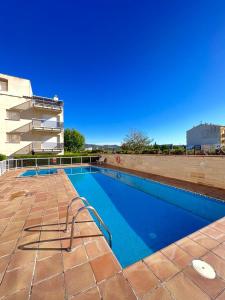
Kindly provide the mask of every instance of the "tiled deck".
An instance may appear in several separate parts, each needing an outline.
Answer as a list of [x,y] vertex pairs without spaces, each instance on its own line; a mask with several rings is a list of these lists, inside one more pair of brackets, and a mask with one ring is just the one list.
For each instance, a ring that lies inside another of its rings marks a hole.
[[[0,178],[0,299],[14,299],[18,300],[31,299],[52,299],[95,300],[99,299],[110,300],[130,299],[183,300],[225,299],[225,218],[220,220],[201,230],[175,243],[123,270],[120,266],[103,237],[94,235],[100,234],[94,222],[82,222],[86,220],[91,221],[89,214],[85,212],[80,217],[79,222],[76,226],[74,242],[75,250],[70,253],[65,251],[69,241],[68,239],[69,233],[63,233],[67,205],[76,193],[65,174],[61,172],[57,175],[35,177],[31,178],[15,178],[22,171],[10,171]],[[191,268],[191,259],[200,257],[210,263],[216,270],[217,278],[213,280],[204,279]],[[73,209],[80,207],[83,203],[77,203]],[[30,227],[29,231],[24,229]],[[23,245],[22,249],[17,247]]]

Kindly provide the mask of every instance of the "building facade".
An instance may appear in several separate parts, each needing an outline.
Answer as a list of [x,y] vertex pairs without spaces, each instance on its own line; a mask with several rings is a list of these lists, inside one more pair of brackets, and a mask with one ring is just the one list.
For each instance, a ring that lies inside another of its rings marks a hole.
[[202,148],[210,146],[211,147],[220,147],[225,146],[225,126],[211,124],[205,123],[206,124],[201,124],[192,128],[192,129],[188,130],[186,134],[187,146],[190,147],[197,146],[201,146]]
[[32,94],[31,80],[0,74],[0,153],[10,156],[18,154],[31,154],[48,153],[63,154],[64,150],[64,137],[63,102],[58,99],[58,97],[51,98],[36,96]]

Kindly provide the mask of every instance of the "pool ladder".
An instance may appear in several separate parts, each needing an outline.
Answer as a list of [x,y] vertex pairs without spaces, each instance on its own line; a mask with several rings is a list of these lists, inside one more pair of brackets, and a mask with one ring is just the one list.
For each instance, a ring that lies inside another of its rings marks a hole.
[[98,226],[104,237],[105,237],[101,227],[102,226],[108,234],[109,238],[107,241],[111,249],[112,245],[112,236],[108,228],[103,221],[97,212],[95,208],[90,205],[86,198],[78,196],[74,198],[73,198],[70,203],[67,207],[66,224],[66,226],[64,230],[66,233],[68,230],[69,216],[69,212],[71,208],[75,201],[82,200],[85,204],[84,206],[78,209],[75,215],[73,215],[71,226],[70,243],[69,247],[67,249],[68,253],[72,251],[73,240],[74,230],[74,225],[78,216],[81,212],[85,210],[92,211],[92,212],[95,216],[99,222],[99,226]]

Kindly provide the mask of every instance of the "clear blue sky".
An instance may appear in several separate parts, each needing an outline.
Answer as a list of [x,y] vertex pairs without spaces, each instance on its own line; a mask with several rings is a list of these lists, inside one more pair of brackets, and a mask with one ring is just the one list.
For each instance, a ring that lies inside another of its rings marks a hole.
[[86,137],[88,143],[119,143],[130,129],[142,130],[159,143],[185,143],[185,131],[201,121],[225,124],[225,0],[193,0],[183,1],[179,0],[131,1],[118,0],[34,1],[1,1],[0,17],[1,23],[0,52],[0,72],[31,79],[35,94],[46,96],[57,94],[65,101],[65,126],[79,129]]

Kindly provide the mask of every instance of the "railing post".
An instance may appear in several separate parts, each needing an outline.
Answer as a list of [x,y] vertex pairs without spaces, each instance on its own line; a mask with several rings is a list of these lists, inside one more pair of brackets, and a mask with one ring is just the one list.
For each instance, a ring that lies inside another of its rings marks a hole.
[[60,166],[61,164],[61,156],[60,158]]
[[21,159],[21,168],[23,168],[23,159]]
[[16,160],[16,170],[17,168],[17,158]]
[[82,155],[81,157],[81,165],[82,163]]
[[90,165],[91,163],[91,155],[90,157]]
[[48,158],[48,166],[50,166],[50,158]]
[[72,164],[72,156],[71,158],[71,166]]

